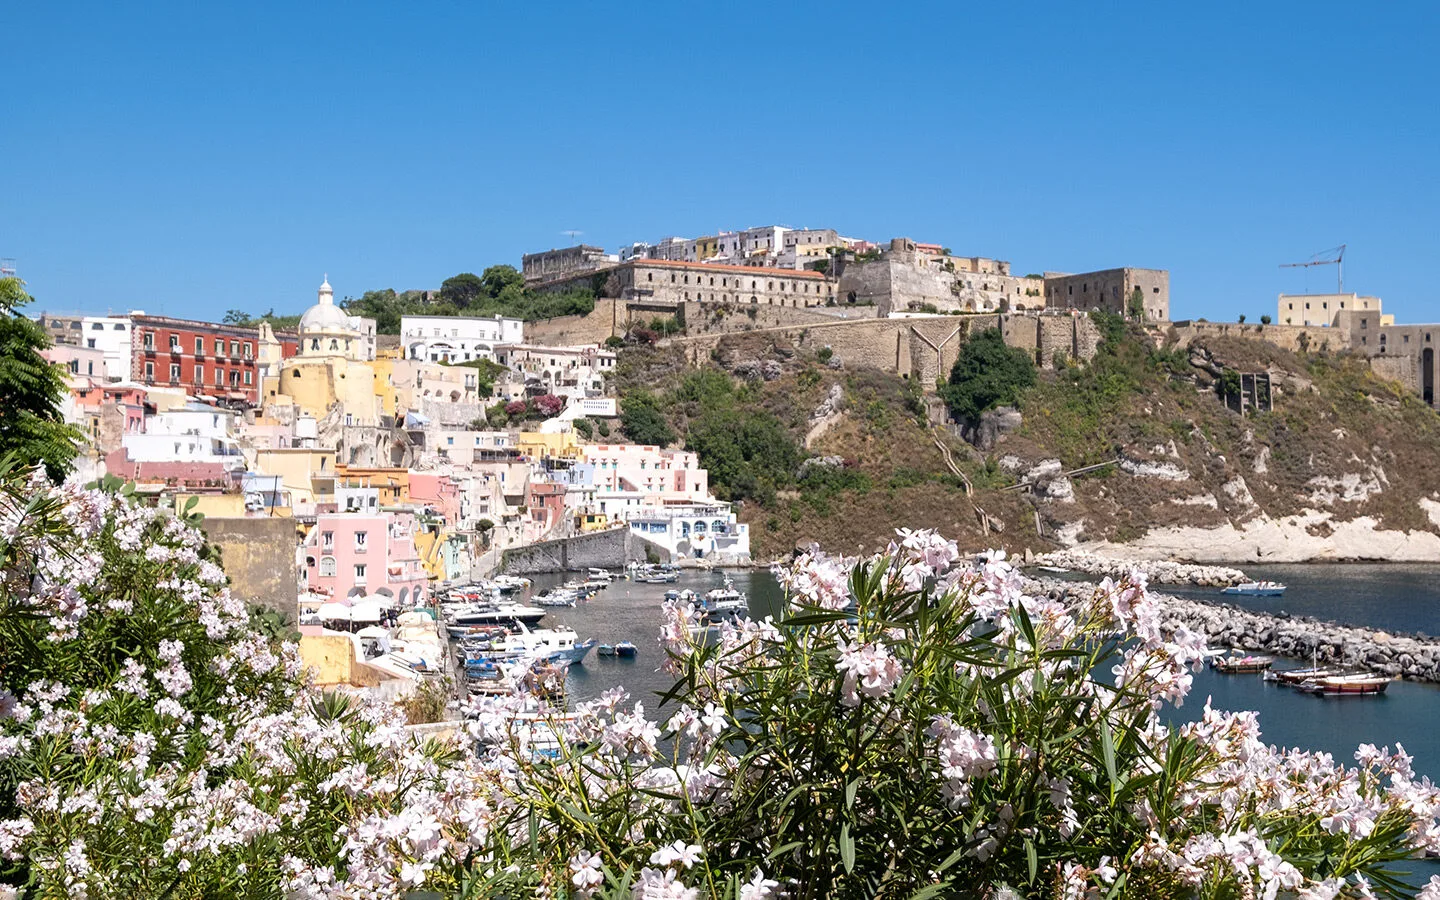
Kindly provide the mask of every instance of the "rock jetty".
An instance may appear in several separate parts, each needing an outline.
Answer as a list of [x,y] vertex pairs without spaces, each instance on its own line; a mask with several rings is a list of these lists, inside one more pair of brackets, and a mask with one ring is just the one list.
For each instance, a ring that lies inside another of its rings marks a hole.
[[[1308,664],[1313,660],[1424,682],[1440,683],[1440,642],[1427,636],[1398,634],[1371,628],[1343,625],[1307,617],[1260,613],[1228,604],[1207,602],[1157,593],[1166,627],[1185,626],[1205,636],[1213,649],[1231,648],[1290,657]],[[1029,590],[1056,599],[1083,597],[1091,584],[1046,578],[1030,580]]]
[[1181,584],[1222,587],[1236,585],[1251,580],[1240,570],[1221,566],[1189,564],[1162,560],[1131,560],[1099,555],[1080,550],[1069,549],[1051,552],[1033,557],[1026,565],[1045,566],[1099,576],[1117,578],[1135,572],[1143,573],[1152,584]]

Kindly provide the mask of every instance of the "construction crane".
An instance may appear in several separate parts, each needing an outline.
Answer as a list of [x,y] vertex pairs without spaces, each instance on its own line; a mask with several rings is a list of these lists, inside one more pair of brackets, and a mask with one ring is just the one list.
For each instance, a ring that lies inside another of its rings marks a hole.
[[1343,258],[1346,247],[1344,243],[1337,247],[1321,251],[1313,255],[1309,261],[1286,264],[1281,264],[1281,268],[1290,267],[1301,267],[1305,268],[1323,265],[1337,265],[1337,293],[1343,293]]

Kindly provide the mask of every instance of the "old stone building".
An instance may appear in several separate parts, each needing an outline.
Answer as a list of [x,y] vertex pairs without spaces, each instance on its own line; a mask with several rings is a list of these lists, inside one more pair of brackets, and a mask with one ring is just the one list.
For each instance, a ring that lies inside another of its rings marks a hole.
[[1087,311],[1098,309],[1129,316],[1138,298],[1144,319],[1155,322],[1169,322],[1169,274],[1167,270],[1126,267],[1078,274],[1046,272],[1044,276],[1044,294],[1048,308],[1066,308]]
[[920,245],[906,238],[896,238],[876,257],[863,257],[844,261],[838,268],[838,295],[844,303],[875,304],[883,314],[921,311],[966,312],[1033,311],[1045,308],[1044,283],[1040,278],[1011,276],[1008,262],[979,257],[954,257],[931,245]]
[[527,283],[543,282],[600,269],[614,263],[616,259],[607,255],[602,248],[582,244],[572,247],[522,255],[522,276]]
[[836,282],[818,272],[706,263],[691,263],[662,260],[638,260],[615,269],[619,297],[671,304],[690,302],[719,302],[800,307],[823,306],[836,299]]
[[658,312],[674,311],[677,307],[688,302],[718,303],[803,308],[838,303],[835,281],[820,272],[654,259],[636,259],[604,272],[548,282],[536,286],[541,290],[561,291],[592,284],[602,273],[605,277],[601,292],[604,298],[617,298],[630,304],[639,303]]
[[1382,315],[1379,298],[1366,298],[1374,301],[1372,310],[1343,310],[1335,316],[1334,329],[1346,338],[1350,349],[1369,358],[1373,369],[1378,373],[1399,381],[1422,398],[1427,405],[1437,409],[1436,384],[1440,379],[1440,363],[1436,357],[1436,340],[1440,333],[1440,324],[1395,325],[1392,316]]

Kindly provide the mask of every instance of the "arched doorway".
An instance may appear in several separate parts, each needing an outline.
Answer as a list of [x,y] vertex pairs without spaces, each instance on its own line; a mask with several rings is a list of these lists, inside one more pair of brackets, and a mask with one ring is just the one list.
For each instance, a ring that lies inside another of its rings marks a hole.
[[1435,406],[1435,384],[1436,376],[1435,353],[1434,349],[1428,347],[1423,350],[1421,360],[1421,376],[1422,398],[1427,405]]

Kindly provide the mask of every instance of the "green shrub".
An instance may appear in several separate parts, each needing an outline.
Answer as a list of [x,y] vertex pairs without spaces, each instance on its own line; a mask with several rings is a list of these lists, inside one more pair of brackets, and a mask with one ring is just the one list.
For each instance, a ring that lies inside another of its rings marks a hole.
[[940,393],[957,419],[974,422],[984,411],[999,406],[1016,404],[1024,390],[1035,384],[1035,367],[1028,354],[1021,350],[1006,345],[999,329],[988,329],[975,335],[962,346],[947,383]]

